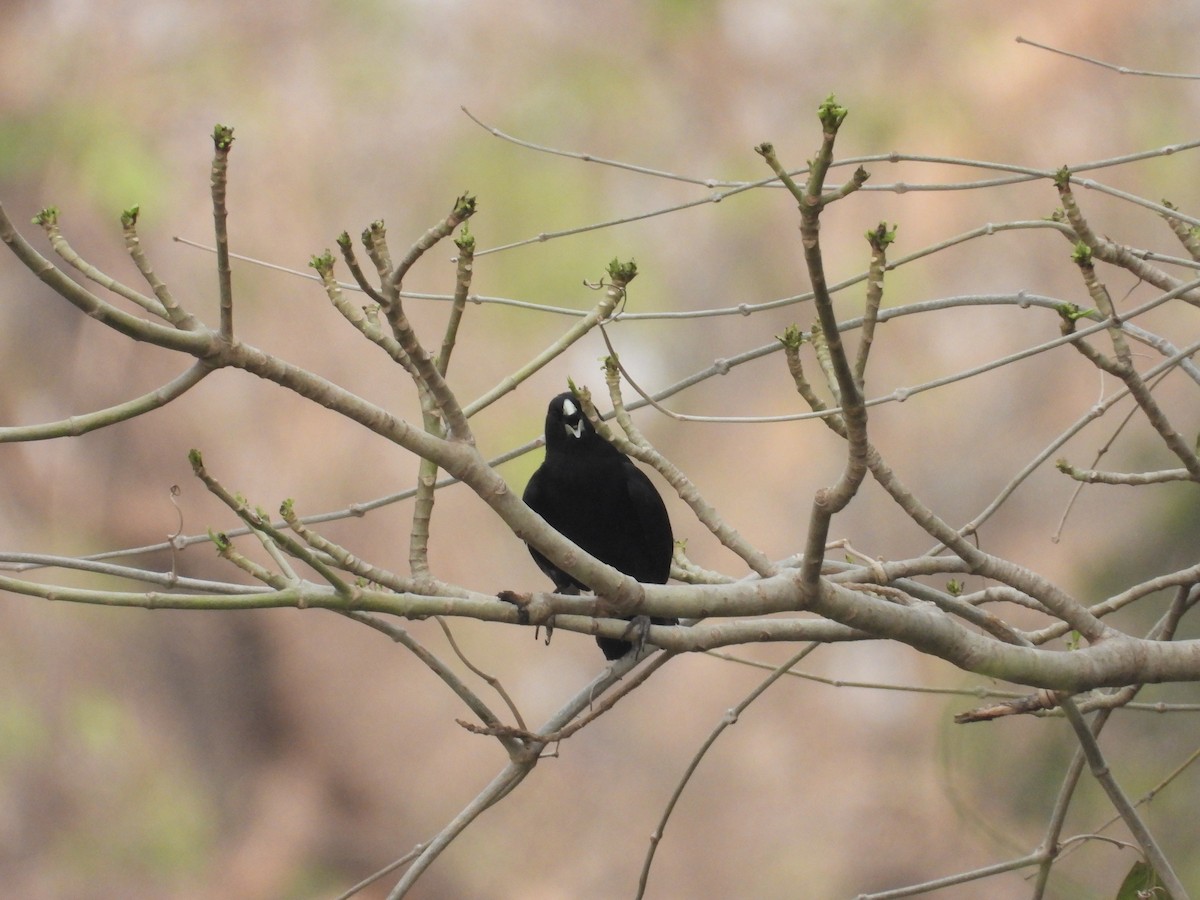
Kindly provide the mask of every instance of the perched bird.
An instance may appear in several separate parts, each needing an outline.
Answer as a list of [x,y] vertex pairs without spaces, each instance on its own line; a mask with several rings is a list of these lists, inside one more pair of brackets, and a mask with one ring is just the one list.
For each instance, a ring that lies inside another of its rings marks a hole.
[[[627,457],[597,434],[571,392],[557,395],[549,404],[545,425],[545,460],[532,476],[524,492],[523,501],[563,535],[596,558],[643,583],[665,583],[669,578],[674,536],[663,500],[647,476]],[[553,564],[530,544],[529,549],[537,565],[552,580],[558,593],[574,594],[589,588]],[[630,642],[597,636],[597,642],[608,660],[618,659],[633,648]],[[674,619],[653,618],[653,624],[676,624]]]

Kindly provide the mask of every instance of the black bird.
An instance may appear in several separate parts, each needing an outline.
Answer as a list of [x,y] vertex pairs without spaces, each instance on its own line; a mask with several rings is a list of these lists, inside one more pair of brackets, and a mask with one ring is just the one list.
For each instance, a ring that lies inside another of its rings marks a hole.
[[[545,426],[546,459],[532,476],[524,492],[523,501],[563,535],[596,558],[643,583],[665,583],[669,578],[674,536],[663,500],[647,476],[627,457],[597,434],[571,392],[557,395],[549,404]],[[530,544],[529,549],[539,568],[551,578],[558,593],[576,594],[589,588],[553,564]],[[633,646],[627,641],[597,636],[597,643],[608,660],[624,656]],[[674,619],[652,618],[653,624],[676,624]]]

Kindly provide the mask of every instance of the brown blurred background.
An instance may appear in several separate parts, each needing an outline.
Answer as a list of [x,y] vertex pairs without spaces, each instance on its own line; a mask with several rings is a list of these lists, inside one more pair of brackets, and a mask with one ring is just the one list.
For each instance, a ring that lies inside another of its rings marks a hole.
[[[480,249],[700,198],[704,189],[525,150],[488,135],[458,109],[528,141],[709,179],[757,179],[767,172],[751,147],[770,139],[787,165],[800,166],[818,147],[815,107],[831,91],[850,109],[839,156],[901,151],[1057,168],[1195,138],[1200,85],[1123,76],[1015,43],[1017,35],[1133,67],[1197,72],[1195,4],[782,2],[445,3],[9,2],[0,6],[0,199],[18,224],[52,203],[77,250],[118,277],[138,281],[120,243],[119,211],[140,203],[143,245],[185,306],[215,322],[213,258],[171,239],[210,240],[208,171],[214,122],[236,127],[229,196],[233,250],[299,270],[337,236],[384,217],[396,252],[440,218],[464,189],[480,198],[472,227]],[[499,748],[453,723],[465,710],[420,664],[376,633],[323,612],[153,613],[67,606],[7,595],[0,606],[0,894],[13,897],[328,898],[432,835],[503,766]],[[949,721],[971,698],[860,690],[787,680],[756,703],[710,752],[668,826],[649,885],[651,897],[836,897],[918,881],[1017,856],[1036,846],[1071,744],[1061,720],[955,727]],[[191,477],[185,454],[195,446],[226,486],[271,509],[290,496],[302,514],[342,508],[411,486],[415,461],[370,435],[242,373],[219,372],[164,411],[74,440],[0,447],[0,549],[79,554],[157,543],[179,526],[171,485],[188,535],[234,524]],[[417,897],[628,898],[659,811],[699,743],[763,674],[700,655],[682,659],[563,748],[434,864]],[[585,310],[609,258],[637,258],[629,312],[678,311],[764,302],[806,291],[793,206],[780,191],[758,191],[672,215],[479,257],[475,292]],[[910,485],[948,521],[967,522],[1046,444],[1114,386],[1067,349],[874,411],[874,440]],[[1189,488],[1084,490],[1057,544],[1051,540],[1073,488],[1049,468],[1028,481],[981,533],[986,548],[1038,569],[1088,600],[1194,559],[1196,519]],[[105,332],[0,256],[0,425],[48,421],[117,403],[174,377],[187,362]],[[840,470],[840,448],[818,422],[737,426],[674,423],[642,412],[638,423],[744,534],[774,558],[799,549],[811,494]],[[241,336],[419,421],[411,387],[343,323],[311,281],[238,263],[236,313]],[[900,223],[895,257],[986,223],[1048,216],[1058,200],[1047,182],[977,193],[861,193],[829,210],[823,235],[835,280],[865,267],[863,233],[881,220]],[[1058,334],[1052,313],[1006,307],[907,318],[880,328],[868,385],[873,396],[975,365]],[[1043,231],[993,235],[892,273],[890,306],[957,294],[1027,290],[1088,304],[1059,236]],[[602,666],[592,640],[561,632],[547,649],[528,630],[455,622],[455,635],[477,664],[501,677],[532,724],[543,720]],[[655,390],[811,318],[805,305],[748,317],[629,322],[612,329],[623,360]],[[521,545],[464,488],[439,493],[431,557],[438,576],[483,591],[546,586]],[[468,308],[450,381],[469,400],[561,334],[568,319],[486,304]],[[571,376],[603,395],[597,334],[474,420],[481,448],[497,454],[538,435],[545,403]],[[1188,719],[1128,713],[1109,728],[1117,773],[1138,796],[1192,750],[1199,730]],[[782,414],[800,409],[778,353],[672,398],[679,411],[715,415]],[[823,647],[805,665],[827,677],[946,687],[980,683],[900,646]],[[899,558],[931,544],[871,486],[833,528],[870,555]],[[1194,152],[1095,174],[1121,189],[1200,211]],[[400,503],[323,530],[377,564],[404,571],[410,506]],[[1053,897],[1112,895],[1134,853],[1092,844],[1061,867]],[[1198,782],[1187,774],[1147,813],[1192,884],[1200,877],[1188,802]],[[1151,213],[1081,191],[1097,230],[1127,243],[1178,252]],[[1113,468],[1168,468],[1172,462],[1139,422],[1105,460]],[[674,525],[696,562],[740,576],[744,571],[672,501]],[[978,171],[874,163],[872,182],[970,180]],[[406,287],[448,293],[454,283],[449,244],[423,260]],[[1182,431],[1196,431],[1194,393],[1176,376],[1160,392]],[[948,892],[954,897],[1027,897],[1029,885],[1016,874]],[[1109,815],[1098,791],[1085,785],[1067,833],[1093,830]],[[178,557],[188,575],[237,577],[201,544]],[[1173,305],[1143,323],[1184,344],[1192,311]],[[1084,466],[1116,425],[1112,414],[1065,449]],[[410,304],[428,340],[439,338],[445,305]],[[535,453],[501,469],[518,491],[538,461]],[[409,623],[413,635],[449,654],[434,623]],[[1163,608],[1161,599],[1119,623],[1141,629]],[[754,647],[743,655],[779,662],[790,648]],[[1129,276],[1108,275],[1115,297],[1135,287]],[[1157,699],[1195,699],[1186,687],[1154,691]],[[862,293],[850,290],[839,303],[852,316]],[[168,567],[165,554],[133,561]]]

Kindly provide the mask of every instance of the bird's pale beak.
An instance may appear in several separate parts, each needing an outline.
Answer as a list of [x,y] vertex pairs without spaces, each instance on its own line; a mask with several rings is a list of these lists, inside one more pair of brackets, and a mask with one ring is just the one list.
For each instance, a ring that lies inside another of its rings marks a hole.
[[564,422],[564,427],[568,434],[577,439],[581,438],[583,430],[583,420],[581,419],[574,427]]

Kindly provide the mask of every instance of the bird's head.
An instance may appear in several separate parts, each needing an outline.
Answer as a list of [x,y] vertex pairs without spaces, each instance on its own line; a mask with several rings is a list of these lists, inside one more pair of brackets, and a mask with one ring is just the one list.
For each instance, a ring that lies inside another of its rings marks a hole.
[[551,399],[547,413],[545,434],[547,445],[563,449],[590,444],[596,437],[594,429],[584,413],[579,402],[572,393],[566,392]]

